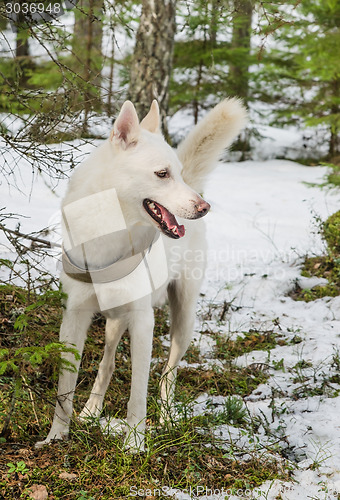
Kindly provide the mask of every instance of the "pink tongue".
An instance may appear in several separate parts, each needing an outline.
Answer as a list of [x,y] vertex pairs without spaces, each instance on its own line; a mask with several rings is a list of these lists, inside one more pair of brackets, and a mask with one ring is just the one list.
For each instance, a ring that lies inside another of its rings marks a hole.
[[185,233],[185,229],[184,225],[178,225],[178,224],[174,215],[169,212],[166,208],[161,205],[157,204],[157,205],[160,210],[162,215],[162,219],[166,224],[169,230],[172,230],[174,227],[177,228],[176,234],[180,237],[183,237]]

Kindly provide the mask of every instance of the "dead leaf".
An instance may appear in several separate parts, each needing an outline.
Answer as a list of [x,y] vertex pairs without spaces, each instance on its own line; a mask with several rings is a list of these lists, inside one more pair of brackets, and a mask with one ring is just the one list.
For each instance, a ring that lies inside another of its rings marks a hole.
[[77,475],[73,473],[63,472],[59,474],[59,478],[62,479],[69,480],[67,481],[72,481],[76,479],[77,479]]
[[46,500],[48,497],[48,493],[46,487],[43,485],[41,485],[36,484],[31,486],[28,490],[29,498],[30,498],[34,500]]

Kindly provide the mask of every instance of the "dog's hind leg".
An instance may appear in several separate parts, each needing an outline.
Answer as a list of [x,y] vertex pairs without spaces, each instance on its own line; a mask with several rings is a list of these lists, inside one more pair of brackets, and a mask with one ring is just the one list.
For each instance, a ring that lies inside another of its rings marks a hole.
[[68,363],[72,363],[74,370],[62,368],[59,379],[57,400],[52,427],[47,437],[44,441],[36,443],[36,449],[54,440],[68,438],[70,421],[73,409],[73,400],[76,383],[83,349],[88,329],[91,322],[92,315],[92,311],[86,310],[70,310],[66,309],[64,313],[60,333],[60,341],[65,343],[67,347],[71,347],[77,349],[79,356],[77,360],[73,353],[63,353],[62,358]]
[[127,322],[121,318],[112,319],[108,318],[106,323],[105,336],[105,344],[104,355],[100,364],[99,367],[97,376],[89,398],[79,416],[81,419],[85,419],[89,417],[99,417],[102,409],[104,397],[112,376],[115,366],[115,354],[117,346],[127,326]]
[[154,318],[154,314],[151,305],[134,311],[130,314],[128,327],[131,341],[131,351],[132,373],[130,398],[128,403],[127,422],[127,434],[125,442],[126,447],[133,451],[144,451],[144,445],[145,423],[146,418],[147,402],[147,393],[150,365],[151,361]]
[[174,395],[178,364],[187,350],[191,342],[194,328],[195,316],[195,312],[201,280],[189,279],[183,277],[177,280],[169,286],[168,291],[171,324],[170,329],[170,339],[171,341],[168,359],[162,375],[160,387],[161,393],[161,423],[171,419],[171,412]]

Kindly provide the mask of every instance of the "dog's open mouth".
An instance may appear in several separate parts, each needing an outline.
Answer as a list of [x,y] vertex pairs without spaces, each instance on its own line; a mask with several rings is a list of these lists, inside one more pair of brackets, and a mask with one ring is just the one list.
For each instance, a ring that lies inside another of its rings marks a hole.
[[148,199],[144,199],[143,204],[144,207],[147,212],[158,224],[163,233],[172,238],[177,239],[183,237],[185,233],[185,229],[183,225],[179,225],[174,215],[170,212],[162,205],[152,200]]

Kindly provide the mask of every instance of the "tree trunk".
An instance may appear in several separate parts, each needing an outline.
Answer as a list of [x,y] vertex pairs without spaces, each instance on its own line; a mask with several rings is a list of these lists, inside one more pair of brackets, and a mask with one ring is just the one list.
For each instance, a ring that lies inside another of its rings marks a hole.
[[102,24],[103,6],[103,0],[80,0],[74,10],[75,14],[75,19],[72,47],[72,51],[74,58],[73,69],[80,77],[79,85],[83,90],[84,109],[85,113],[83,132],[86,133],[87,125],[87,117],[90,110],[94,108],[99,108],[101,103],[101,72],[103,60],[102,59],[102,44],[103,28]]
[[[331,161],[338,158],[340,154],[340,130],[336,120],[333,121],[335,122],[331,125],[330,130],[329,155]],[[337,101],[338,97],[340,93],[340,79],[335,79],[332,83],[333,103],[331,107],[331,114],[337,117],[340,113],[340,107]]]
[[29,56],[29,46],[28,37],[26,33],[26,31],[22,31],[18,29],[16,39],[16,49],[15,53],[17,58],[28,58]]
[[140,119],[146,115],[153,99],[157,99],[160,107],[163,131],[167,137],[166,117],[169,99],[168,91],[172,65],[174,38],[176,27],[175,17],[176,9],[176,0],[142,0],[142,12],[139,27],[137,32],[135,49],[131,65],[128,98],[134,103]]
[[[247,106],[249,97],[249,69],[251,49],[251,32],[252,24],[253,0],[234,0],[233,26],[231,46],[232,63],[229,68],[229,77],[231,95],[240,97]],[[246,159],[246,154],[250,149],[249,135],[245,130],[234,144],[233,148],[242,152],[241,160]]]
[[198,100],[202,77],[203,66],[203,62],[201,59],[199,65],[198,69],[197,78],[196,84],[195,95],[193,102],[194,123],[195,125],[198,123],[199,113],[199,104],[200,104]]
[[212,0],[211,3],[211,14],[210,18],[209,35],[209,41],[212,48],[215,48],[217,45],[217,41],[218,21],[220,12],[219,8],[220,0]]
[[234,0],[233,26],[231,47],[234,63],[230,65],[231,89],[233,94],[242,98],[245,104],[247,104],[249,96],[249,77],[248,73],[249,67],[249,60],[251,48],[251,38],[252,16],[253,7],[252,0]]
[[115,41],[114,37],[115,33],[115,25],[113,22],[111,26],[112,40],[112,49],[110,59],[110,68],[108,82],[107,106],[107,112],[109,116],[112,114],[112,103],[113,94],[114,72],[114,67],[115,63],[114,59],[115,55]]
[[8,22],[7,17],[3,16],[5,15],[0,14],[0,32],[4,31],[6,29],[7,25]]
[[31,65],[31,61],[29,52],[29,48],[28,33],[26,28],[21,27],[23,22],[23,17],[20,13],[17,25],[16,41],[15,52],[16,60],[18,71],[18,83],[20,87],[25,87],[27,84],[27,70]]

